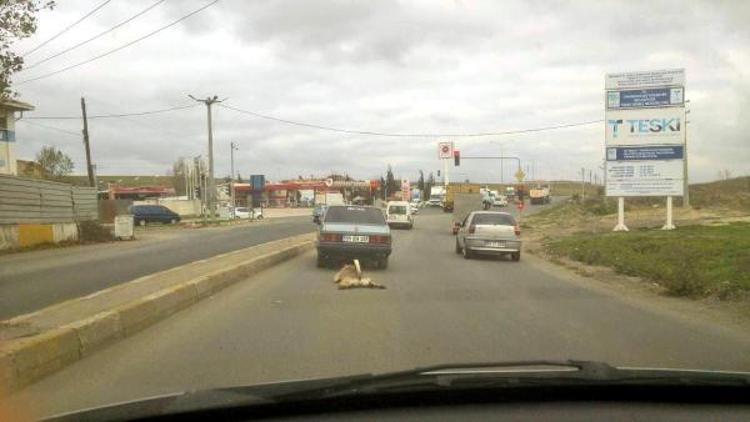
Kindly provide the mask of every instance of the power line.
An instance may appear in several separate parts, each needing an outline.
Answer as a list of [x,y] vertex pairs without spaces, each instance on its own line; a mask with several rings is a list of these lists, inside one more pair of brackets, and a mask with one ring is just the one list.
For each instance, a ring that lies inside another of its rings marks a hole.
[[[88,119],[120,118],[125,117],[150,115],[186,109],[198,106],[200,104],[189,104],[187,105],[174,107],[147,111],[115,114],[105,114],[88,116]],[[31,116],[23,118],[25,120],[80,120],[81,116]]]
[[297,126],[342,133],[372,136],[395,137],[435,138],[442,137],[446,138],[500,136],[554,130],[603,123],[603,119],[556,125],[525,129],[494,132],[462,133],[414,133],[410,134],[381,132],[364,130],[345,129],[301,122],[284,119],[234,107],[223,104],[218,104],[218,106],[241,113],[264,119]]
[[166,0],[159,0],[127,19],[104,31],[88,39],[78,43],[51,56],[24,67],[23,70],[29,70],[39,65],[62,55],[86,44],[97,39],[134,20],[164,2]]
[[53,130],[81,138],[82,134],[64,129],[56,127],[28,121],[26,117],[22,119],[18,120],[15,122],[25,123],[30,125],[39,127],[47,129]]
[[133,45],[158,33],[173,26],[190,17],[200,12],[217,3],[220,0],[215,0],[210,3],[187,14],[174,21],[169,24],[159,28],[143,36],[129,42],[116,48],[81,62],[32,78],[18,82],[16,85],[20,85],[52,76],[72,69],[92,62]]
[[36,51],[45,45],[57,38],[61,35],[74,27],[103,7],[112,0],[105,0],[93,9],[87,13],[82,17],[50,38],[44,41],[32,49],[21,55],[24,57]]

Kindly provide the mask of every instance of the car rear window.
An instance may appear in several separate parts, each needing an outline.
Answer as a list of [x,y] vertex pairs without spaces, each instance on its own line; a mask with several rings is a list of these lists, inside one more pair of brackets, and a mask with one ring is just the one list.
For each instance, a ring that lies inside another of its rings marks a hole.
[[235,209],[237,210],[235,211],[240,212],[248,212],[248,208],[239,207]]
[[379,209],[370,207],[346,206],[334,206],[328,208],[325,214],[325,223],[345,223],[360,224],[383,225],[386,223],[383,215]]
[[516,222],[512,216],[507,214],[484,213],[480,214],[475,214],[472,220],[472,224],[479,225],[500,225],[515,226]]
[[405,206],[390,206],[388,209],[389,214],[392,214],[403,215],[407,214],[407,207]]

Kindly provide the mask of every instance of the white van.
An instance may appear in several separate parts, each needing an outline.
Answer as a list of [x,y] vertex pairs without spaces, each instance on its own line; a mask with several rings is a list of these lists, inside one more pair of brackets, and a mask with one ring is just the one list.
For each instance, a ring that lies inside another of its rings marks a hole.
[[413,228],[414,224],[414,217],[411,211],[411,205],[405,201],[391,201],[387,203],[386,210],[386,222],[391,227],[405,227],[409,229]]

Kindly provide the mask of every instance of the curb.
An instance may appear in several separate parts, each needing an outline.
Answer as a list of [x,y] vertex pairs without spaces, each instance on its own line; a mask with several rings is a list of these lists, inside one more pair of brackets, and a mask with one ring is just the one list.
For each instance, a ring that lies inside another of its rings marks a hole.
[[0,346],[0,391],[9,392],[18,390],[91,354],[102,348],[148,327],[188,307],[241,280],[312,249],[314,244],[313,240],[305,240],[253,258],[236,265],[188,280],[178,285],[169,287],[115,308],[33,336],[14,340],[5,346]]

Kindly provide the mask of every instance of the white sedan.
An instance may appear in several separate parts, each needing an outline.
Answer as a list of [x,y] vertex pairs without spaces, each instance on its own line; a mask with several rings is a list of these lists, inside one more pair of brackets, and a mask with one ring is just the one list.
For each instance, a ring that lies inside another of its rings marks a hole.
[[508,205],[508,201],[506,197],[504,196],[496,196],[494,199],[493,204],[492,202],[493,207],[507,207]]

